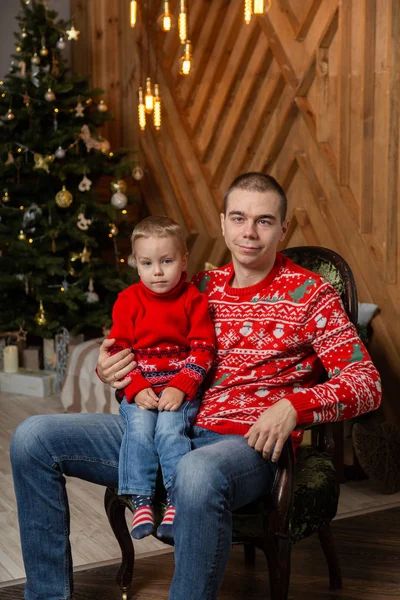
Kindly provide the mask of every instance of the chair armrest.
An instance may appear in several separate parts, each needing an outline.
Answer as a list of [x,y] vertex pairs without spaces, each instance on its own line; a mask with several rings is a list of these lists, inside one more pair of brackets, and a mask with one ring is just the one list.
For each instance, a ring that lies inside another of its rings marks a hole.
[[278,466],[273,487],[268,499],[268,503],[270,510],[268,521],[268,527],[273,532],[284,531],[288,531],[290,515],[292,510],[294,490],[294,456],[291,438],[289,438],[285,444],[278,462]]

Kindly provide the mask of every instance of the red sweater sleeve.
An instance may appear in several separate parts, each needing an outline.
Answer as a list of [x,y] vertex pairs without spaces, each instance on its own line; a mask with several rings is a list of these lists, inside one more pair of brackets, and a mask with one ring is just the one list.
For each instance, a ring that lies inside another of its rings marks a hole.
[[[116,341],[110,349],[110,353],[114,354],[123,349],[128,348],[132,348],[135,338],[135,315],[136,311],[135,296],[128,288],[118,296],[113,308],[112,315],[113,324],[108,338],[115,338]],[[137,367],[127,375],[132,381],[122,390],[128,402],[132,402],[137,393],[146,388],[152,387],[143,376]]]
[[184,392],[189,400],[193,399],[200,385],[205,378],[213,362],[215,351],[215,329],[209,313],[207,297],[199,292],[192,284],[188,289],[188,296],[186,304],[186,309],[190,326],[188,336],[188,340],[190,347],[190,352],[185,362],[183,369],[169,382],[168,387],[174,387]]
[[312,345],[328,374],[329,381],[286,396],[292,403],[297,413],[297,424],[302,425],[348,419],[378,408],[381,400],[381,386],[379,374],[373,363],[354,326],[349,320],[343,308],[340,298],[331,286],[325,286],[309,318],[304,330],[305,335],[312,339]]

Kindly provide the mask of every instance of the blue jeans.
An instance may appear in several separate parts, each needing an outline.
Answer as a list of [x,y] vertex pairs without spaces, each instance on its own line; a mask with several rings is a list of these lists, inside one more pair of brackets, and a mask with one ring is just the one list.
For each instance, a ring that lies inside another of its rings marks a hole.
[[119,494],[128,495],[136,494],[154,496],[155,492],[158,467],[160,463],[165,488],[169,490],[176,467],[181,458],[191,450],[190,430],[196,418],[202,395],[198,395],[191,401],[184,401],[178,411],[170,411],[144,410],[134,403],[128,403],[125,398],[121,402],[120,413],[125,423],[125,429],[122,441],[119,458]]
[[[14,433],[10,449],[24,561],[27,578],[25,589],[25,600],[63,600],[71,598],[73,590],[71,556],[69,538],[69,512],[65,484],[65,476],[77,477],[103,486],[118,487],[118,459],[123,433],[123,421],[120,416],[108,414],[63,414],[31,417],[20,424]],[[177,512],[174,526],[176,566],[169,600],[216,600],[230,552],[231,540],[231,510],[247,504],[271,489],[276,467],[265,460],[250,447],[242,436],[220,435],[194,426],[193,451],[184,456],[178,465],[174,478],[174,499]]]

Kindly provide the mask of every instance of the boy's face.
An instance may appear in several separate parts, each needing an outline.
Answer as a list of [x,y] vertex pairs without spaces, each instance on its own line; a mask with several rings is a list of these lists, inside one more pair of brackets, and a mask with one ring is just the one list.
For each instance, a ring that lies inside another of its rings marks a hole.
[[162,294],[168,292],[177,285],[181,277],[182,272],[186,270],[188,253],[183,254],[181,249],[177,241],[174,237],[168,237],[156,237],[140,238],[135,241],[133,252],[138,272],[142,282],[147,288],[156,293]]

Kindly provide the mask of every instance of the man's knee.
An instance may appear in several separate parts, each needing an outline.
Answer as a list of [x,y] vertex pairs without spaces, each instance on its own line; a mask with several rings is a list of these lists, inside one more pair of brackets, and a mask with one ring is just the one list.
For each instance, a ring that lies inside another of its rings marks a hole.
[[15,430],[12,437],[10,447],[10,455],[11,463],[15,466],[22,464],[32,456],[37,454],[43,452],[44,448],[42,442],[49,433],[49,424],[48,419],[49,415],[38,415],[29,417],[19,424]]
[[202,505],[213,495],[217,494],[227,495],[229,486],[227,478],[224,472],[223,466],[218,456],[202,452],[202,450],[196,450],[189,453],[182,458],[179,463],[176,470],[174,482],[174,492],[179,500],[192,506],[198,505]]

